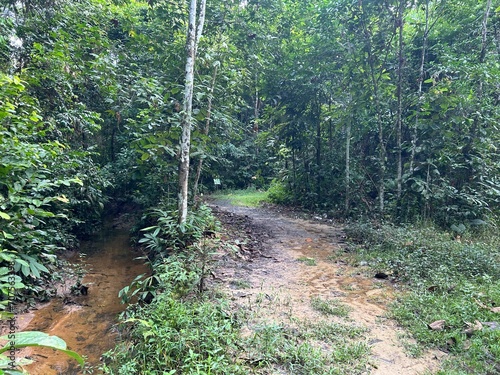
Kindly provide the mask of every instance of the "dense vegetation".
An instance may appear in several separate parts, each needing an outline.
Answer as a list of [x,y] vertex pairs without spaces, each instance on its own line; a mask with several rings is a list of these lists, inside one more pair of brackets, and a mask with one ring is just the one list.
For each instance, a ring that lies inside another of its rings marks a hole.
[[[171,203],[177,199],[180,164],[186,149],[180,139],[187,126],[190,130],[190,206],[197,209],[196,194],[215,189],[213,178],[220,179],[224,188],[269,188],[269,196],[274,202],[299,205],[339,217],[367,217],[400,223],[431,222],[458,235],[470,229],[486,231],[496,227],[500,210],[500,80],[500,9],[490,0],[359,0],[258,0],[209,1],[203,33],[196,46],[192,110],[186,126],[185,75],[189,5],[187,1],[158,0],[0,0],[0,38],[0,288],[4,308],[12,298],[7,275],[14,267],[16,288],[35,298],[51,297],[47,283],[59,273],[58,253],[78,246],[78,238],[91,235],[100,222],[105,205],[134,204],[146,213],[143,224],[148,229],[142,242],[151,252],[154,266],[173,247],[195,246],[200,237],[195,226],[208,220],[203,213],[191,213],[179,225],[174,217],[181,215]],[[471,248],[465,272],[488,266],[484,274],[494,278],[498,271],[484,249]],[[449,249],[442,248],[435,254],[445,260]],[[393,263],[404,256],[396,254]]]

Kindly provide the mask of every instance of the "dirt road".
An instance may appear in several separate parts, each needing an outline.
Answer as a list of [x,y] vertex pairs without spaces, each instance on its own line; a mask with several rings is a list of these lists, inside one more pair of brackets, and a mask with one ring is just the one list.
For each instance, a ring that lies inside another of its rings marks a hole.
[[[407,355],[402,341],[411,342],[395,322],[386,317],[386,306],[394,297],[394,288],[389,280],[380,280],[373,277],[373,272],[368,273],[365,268],[348,265],[344,260],[346,248],[342,226],[323,220],[308,220],[282,214],[271,208],[234,207],[223,200],[210,204],[224,225],[231,228],[233,240],[241,250],[237,260],[226,260],[217,271],[217,276],[223,283],[232,297],[233,307],[257,311],[258,319],[273,320],[277,322],[288,321],[317,321],[326,319],[345,322],[366,328],[366,342],[371,348],[369,358],[362,373],[377,375],[404,375],[429,374],[438,369],[440,353],[428,353],[419,358],[412,358]],[[311,301],[314,297],[323,301],[337,301],[349,310],[348,317],[325,316],[311,306]]]

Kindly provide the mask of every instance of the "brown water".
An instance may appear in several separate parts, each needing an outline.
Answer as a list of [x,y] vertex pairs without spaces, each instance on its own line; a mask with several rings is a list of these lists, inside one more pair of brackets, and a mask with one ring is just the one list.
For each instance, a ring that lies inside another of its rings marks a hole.
[[[102,353],[114,347],[118,338],[117,331],[113,328],[117,321],[117,315],[126,307],[119,301],[118,294],[119,290],[130,283],[137,275],[148,272],[147,268],[142,261],[133,259],[139,255],[132,250],[129,244],[129,237],[127,231],[110,229],[102,232],[98,237],[87,243],[82,244],[81,252],[87,255],[83,261],[87,273],[83,280],[83,284],[89,286],[88,295],[84,296],[71,296],[64,298],[57,298],[23,319],[32,319],[24,330],[37,330],[61,337],[68,345],[68,349],[78,352],[81,356],[86,356],[89,364],[97,368],[99,364]],[[74,375],[84,373],[77,362],[60,353],[50,349],[35,348],[24,351],[21,355],[28,355],[37,362],[24,368],[32,375],[51,375],[55,374]]]

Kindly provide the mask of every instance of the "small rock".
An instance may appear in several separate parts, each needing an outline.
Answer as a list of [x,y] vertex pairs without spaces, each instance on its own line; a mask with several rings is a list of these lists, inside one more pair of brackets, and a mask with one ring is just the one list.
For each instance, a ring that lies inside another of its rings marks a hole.
[[432,323],[428,324],[428,327],[433,330],[440,331],[438,330],[443,330],[445,326],[445,320],[438,320]]
[[498,322],[482,322],[482,325],[487,327],[492,330],[500,330],[500,323]]

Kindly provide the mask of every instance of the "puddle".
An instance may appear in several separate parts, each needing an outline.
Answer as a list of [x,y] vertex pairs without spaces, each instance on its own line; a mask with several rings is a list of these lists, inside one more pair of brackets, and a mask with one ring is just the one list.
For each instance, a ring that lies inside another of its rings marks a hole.
[[[102,353],[114,347],[117,339],[117,333],[114,328],[116,321],[117,314],[124,310],[125,306],[119,301],[118,294],[119,290],[130,283],[137,275],[148,271],[143,262],[134,259],[137,255],[130,246],[128,232],[124,230],[105,230],[96,238],[92,242],[82,243],[81,250],[87,256],[83,259],[87,273],[83,280],[83,284],[89,287],[87,296],[71,296],[64,298],[57,298],[28,315],[19,318],[31,320],[23,330],[38,330],[52,335],[56,335],[65,340],[69,349],[77,352],[81,355],[86,356],[89,364],[95,366],[99,365]],[[39,348],[34,349],[30,348],[22,351],[18,356],[29,356],[37,362],[24,368],[32,375],[54,375],[58,374],[75,375],[83,373],[76,361],[70,359],[66,356],[51,349]]]

